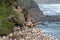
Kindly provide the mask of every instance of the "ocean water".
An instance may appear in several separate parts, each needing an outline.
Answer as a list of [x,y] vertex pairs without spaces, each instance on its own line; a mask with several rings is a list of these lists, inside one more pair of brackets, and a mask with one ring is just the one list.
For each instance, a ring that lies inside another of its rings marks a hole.
[[44,14],[45,15],[60,15],[60,4],[38,4],[38,5],[41,11],[42,10]]
[[[60,40],[60,23],[56,22],[58,23],[50,22],[45,22],[44,21],[45,25],[39,25],[41,24],[36,25],[37,28],[42,30],[46,33],[53,36],[54,37],[55,37],[59,40]],[[60,4],[38,4],[38,5],[41,11],[42,10],[44,14],[45,15],[60,15]]]
[[46,33],[53,36],[54,37],[60,40],[60,23],[58,24],[51,22],[52,23],[48,22],[49,23],[45,22],[45,25],[38,25],[40,24],[36,25],[37,28],[42,30]]

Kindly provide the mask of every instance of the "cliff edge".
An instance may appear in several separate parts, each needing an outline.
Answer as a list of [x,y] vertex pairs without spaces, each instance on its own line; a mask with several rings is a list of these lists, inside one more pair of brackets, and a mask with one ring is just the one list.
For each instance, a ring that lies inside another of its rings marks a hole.
[[21,7],[26,8],[29,12],[29,13],[33,20],[34,19],[36,21],[40,21],[42,17],[43,19],[44,15],[43,12],[39,9],[38,5],[32,0],[20,0],[18,1],[20,6]]

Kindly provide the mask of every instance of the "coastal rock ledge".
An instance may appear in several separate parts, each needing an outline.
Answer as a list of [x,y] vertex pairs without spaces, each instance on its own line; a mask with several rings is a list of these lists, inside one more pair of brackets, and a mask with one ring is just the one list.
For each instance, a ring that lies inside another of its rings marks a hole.
[[21,30],[11,33],[7,36],[2,38],[0,36],[0,40],[58,40],[50,35],[45,34],[43,31],[36,28],[35,27],[33,28],[24,27],[24,28],[25,29]]

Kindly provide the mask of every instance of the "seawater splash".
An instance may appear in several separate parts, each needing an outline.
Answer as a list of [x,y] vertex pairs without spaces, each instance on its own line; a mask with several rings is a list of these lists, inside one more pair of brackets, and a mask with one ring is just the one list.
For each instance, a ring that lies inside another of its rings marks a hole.
[[60,4],[38,4],[38,5],[40,9],[41,10],[42,10],[45,15],[60,15]]
[[45,32],[50,32],[52,31],[42,30]]

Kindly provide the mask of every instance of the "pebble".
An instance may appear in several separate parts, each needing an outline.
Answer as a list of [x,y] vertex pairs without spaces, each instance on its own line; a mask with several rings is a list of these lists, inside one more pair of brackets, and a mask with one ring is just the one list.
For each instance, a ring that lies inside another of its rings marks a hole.
[[26,37],[26,39],[29,39],[29,37]]
[[45,38],[42,39],[45,40]]
[[11,32],[9,36],[13,36],[13,32],[12,34]]
[[12,40],[11,38],[10,40]]
[[18,39],[13,39],[16,40]]
[[[57,40],[59,39],[55,39],[53,36],[52,38],[52,35],[45,34],[42,30],[37,30],[36,28],[32,28],[32,29],[26,27],[25,30],[19,30],[17,34],[20,34],[18,36],[19,40]],[[11,36],[14,34],[10,33],[10,37]],[[16,32],[14,32],[14,33],[17,37]],[[2,37],[5,38],[5,37],[6,36]],[[11,38],[10,40],[12,40]],[[15,38],[14,40],[16,40]],[[21,35],[22,35],[22,36],[21,37]],[[1,38],[0,37],[0,39],[1,39]]]
[[48,35],[51,37],[53,35]]
[[3,36],[3,40],[4,39],[7,37]]
[[54,37],[51,38],[54,39]]
[[48,36],[48,34],[44,34],[47,36]]
[[24,39],[19,39],[22,40],[26,40]]
[[21,31],[18,32],[21,33]]
[[57,38],[56,40],[58,40]]
[[13,33],[16,34],[16,32]]

